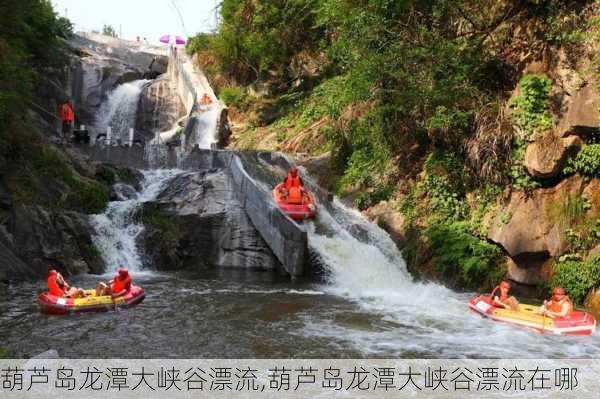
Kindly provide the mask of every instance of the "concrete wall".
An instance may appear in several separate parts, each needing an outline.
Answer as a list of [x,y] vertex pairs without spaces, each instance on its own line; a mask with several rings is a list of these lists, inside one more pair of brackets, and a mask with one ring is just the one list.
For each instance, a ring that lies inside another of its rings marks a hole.
[[[226,169],[230,172],[237,190],[238,197],[253,224],[288,273],[293,277],[303,276],[305,272],[305,265],[308,253],[306,230],[283,213],[273,201],[271,195],[260,188],[256,181],[247,173],[239,156],[235,152],[224,150],[217,151],[211,150],[196,149],[182,157],[176,148],[161,146],[150,146],[146,149],[140,146],[128,147],[108,147],[98,145],[78,147],[84,152],[88,154],[93,160],[131,168],[144,169],[156,167],[177,168],[192,170]],[[154,150],[158,154],[151,154]]]

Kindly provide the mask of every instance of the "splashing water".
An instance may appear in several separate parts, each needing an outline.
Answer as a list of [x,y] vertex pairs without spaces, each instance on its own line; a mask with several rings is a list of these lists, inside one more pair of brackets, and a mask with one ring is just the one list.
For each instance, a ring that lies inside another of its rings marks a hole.
[[195,141],[198,146],[203,149],[210,149],[211,145],[217,143],[217,121],[219,117],[220,108],[214,104],[206,106],[203,106],[204,112],[199,116],[198,121],[199,125],[196,129],[196,134]]
[[376,225],[365,220],[359,212],[347,208],[335,199],[329,208],[321,205],[318,220],[307,226],[310,247],[319,254],[329,275],[325,291],[352,300],[366,313],[380,315],[379,326],[372,329],[353,328],[331,321],[307,319],[304,333],[314,337],[343,339],[372,356],[385,355],[416,357],[504,357],[508,358],[537,357],[587,357],[600,355],[600,340],[597,334],[592,337],[577,337],[543,336],[524,330],[491,322],[468,312],[466,304],[472,294],[456,293],[438,284],[415,282],[409,274],[401,254],[389,236]]
[[136,241],[144,228],[143,224],[139,223],[134,220],[135,211],[139,208],[142,203],[156,198],[167,183],[182,171],[171,169],[160,169],[149,171],[143,171],[144,178],[142,191],[134,198],[123,201],[113,201],[109,203],[105,213],[92,216],[92,225],[95,231],[93,238],[94,243],[101,253],[107,268],[107,272],[115,271],[119,266],[124,266],[133,271],[141,271],[143,263]]
[[96,118],[96,127],[100,133],[105,133],[108,127],[111,127],[112,133],[112,138],[119,139],[123,142],[128,141],[129,129],[134,128],[138,106],[139,98],[144,86],[151,82],[148,80],[137,80],[120,85],[111,92],[101,106]]

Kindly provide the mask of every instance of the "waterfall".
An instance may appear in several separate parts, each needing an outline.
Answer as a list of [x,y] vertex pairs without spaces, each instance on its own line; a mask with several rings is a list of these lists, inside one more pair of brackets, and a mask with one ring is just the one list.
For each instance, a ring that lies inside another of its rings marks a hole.
[[112,130],[112,138],[121,140],[121,142],[127,142],[129,135],[129,129],[134,128],[140,95],[144,86],[150,82],[149,80],[138,80],[120,85],[110,92],[107,98],[102,104],[96,117],[96,121],[95,125],[99,133],[105,133],[109,126]]
[[196,142],[199,147],[203,149],[210,149],[212,144],[217,143],[217,123],[221,109],[222,108],[212,103],[211,105],[203,106],[201,111],[203,111],[198,118],[198,124]]
[[142,203],[156,198],[170,180],[181,171],[175,170],[158,169],[160,170],[144,171],[144,178],[142,190],[133,198],[127,200],[110,202],[104,213],[92,216],[92,225],[95,231],[93,238],[94,244],[98,248],[107,267],[107,272],[114,271],[120,266],[124,266],[133,271],[141,271],[143,263],[141,255],[136,242],[144,228],[143,224],[134,219],[135,213]]

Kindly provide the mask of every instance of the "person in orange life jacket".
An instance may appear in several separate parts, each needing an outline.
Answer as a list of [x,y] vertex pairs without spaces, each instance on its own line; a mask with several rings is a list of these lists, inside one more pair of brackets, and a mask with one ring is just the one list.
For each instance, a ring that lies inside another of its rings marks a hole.
[[104,283],[99,283],[96,289],[97,296],[110,295],[114,298],[125,295],[130,289],[132,284],[132,280],[126,268],[122,267],[118,269],[118,274],[113,280],[109,281],[110,286]]
[[49,269],[47,277],[47,282],[48,292],[52,295],[59,297],[79,298],[80,297],[86,296],[84,290],[74,287],[70,287],[68,283],[64,279],[62,275],[54,269]]
[[561,287],[555,287],[552,292],[552,296],[550,300],[545,300],[543,304],[537,312],[551,318],[563,317],[567,317],[572,313],[573,309],[573,305],[571,300],[566,294],[565,290]]
[[[502,281],[492,292],[493,301],[494,305],[507,309],[514,310],[519,310],[519,303],[517,299],[512,296],[509,296],[509,292],[511,288],[511,284],[507,281]],[[500,295],[493,295],[499,290]]]
[[63,139],[70,142],[70,137],[74,119],[74,115],[73,104],[69,98],[67,101],[59,106],[59,114],[62,124],[62,129]]
[[294,204],[301,204],[303,199],[304,188],[304,184],[300,176],[296,167],[292,167],[289,171],[283,183],[284,189],[284,193],[288,202]]

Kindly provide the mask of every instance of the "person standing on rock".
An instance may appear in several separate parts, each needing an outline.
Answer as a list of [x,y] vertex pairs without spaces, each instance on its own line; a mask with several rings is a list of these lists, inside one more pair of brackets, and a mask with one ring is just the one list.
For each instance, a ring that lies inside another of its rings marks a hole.
[[67,143],[71,141],[71,137],[74,119],[74,112],[72,103],[69,98],[67,101],[59,106],[59,115],[62,123],[62,127],[63,143]]

